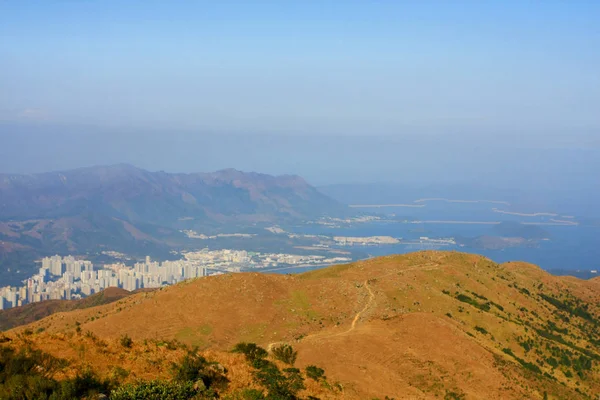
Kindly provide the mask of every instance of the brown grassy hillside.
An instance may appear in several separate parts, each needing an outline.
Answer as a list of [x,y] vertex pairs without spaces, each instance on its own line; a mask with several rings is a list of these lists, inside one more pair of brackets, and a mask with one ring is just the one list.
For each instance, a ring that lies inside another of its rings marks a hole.
[[[148,293],[139,293],[107,305],[57,314],[8,333],[14,346],[29,345],[70,360],[73,368],[86,365],[107,376],[117,364],[128,370],[128,379],[167,376],[167,362],[179,355],[176,350],[169,351],[165,341],[174,339],[189,346],[197,346],[208,355],[228,363],[233,387],[251,384],[249,368],[227,350],[240,341],[255,342],[266,348],[289,342],[299,351],[297,367],[314,364],[324,368],[330,382],[339,382],[338,389],[312,388],[314,395],[321,398],[365,399],[388,396],[397,398],[536,399],[585,399],[600,391],[600,281],[551,276],[535,266],[518,262],[498,264],[480,256],[451,252],[429,252],[383,257],[292,276],[243,273],[202,278]],[[118,346],[119,337],[126,334],[133,339],[134,347],[125,351]]]

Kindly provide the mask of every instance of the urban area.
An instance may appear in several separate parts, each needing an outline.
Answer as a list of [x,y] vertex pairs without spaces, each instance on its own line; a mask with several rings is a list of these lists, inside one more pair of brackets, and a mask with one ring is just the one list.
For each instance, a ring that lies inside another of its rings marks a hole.
[[279,268],[327,265],[351,261],[351,258],[339,257],[327,258],[323,256],[250,252],[242,250],[204,250],[184,253],[181,260],[157,262],[152,260],[147,256],[144,262],[138,262],[129,267],[123,263],[105,264],[100,268],[96,268],[90,261],[70,256],[62,257],[58,255],[43,258],[38,273],[24,281],[21,287],[8,286],[0,288],[0,310],[46,300],[77,299],[99,292],[108,287],[118,287],[131,291],[143,288],[154,288],[175,284],[184,280],[216,274],[266,268],[273,269]]

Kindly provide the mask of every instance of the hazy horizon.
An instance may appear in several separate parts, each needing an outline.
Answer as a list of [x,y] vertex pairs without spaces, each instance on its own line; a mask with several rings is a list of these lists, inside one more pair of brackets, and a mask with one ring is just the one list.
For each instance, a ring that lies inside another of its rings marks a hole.
[[230,168],[274,174],[298,174],[313,184],[388,182],[431,184],[466,184],[539,191],[571,191],[578,197],[594,194],[600,165],[600,53],[591,50],[600,48],[600,4],[584,2],[529,4],[496,2],[453,4],[442,2],[303,2],[299,3],[187,2],[45,2],[32,7],[24,2],[0,2],[0,54],[0,172],[27,173],[61,170],[87,166],[128,163],[153,171],[200,172]]

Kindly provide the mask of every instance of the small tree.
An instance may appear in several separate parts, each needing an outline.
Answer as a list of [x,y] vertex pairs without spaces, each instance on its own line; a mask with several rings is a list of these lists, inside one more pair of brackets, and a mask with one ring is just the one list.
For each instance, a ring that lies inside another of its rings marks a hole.
[[287,368],[282,371],[286,374],[288,385],[288,387],[293,394],[301,390],[305,389],[304,380],[301,374],[299,369],[295,368]]
[[298,391],[302,390],[305,388],[302,377],[299,370],[295,368],[287,368],[282,373],[275,364],[267,360],[263,366],[254,373],[257,379],[267,390],[268,394],[265,398],[270,399],[286,399],[293,400],[298,398],[296,395]]
[[175,363],[173,365],[173,373],[175,381],[184,382],[197,382],[201,380],[206,388],[215,388],[224,389],[229,382],[225,375],[227,371],[221,365],[216,362],[207,361],[205,358],[190,351],[179,364]]
[[126,334],[120,337],[120,343],[123,347],[127,348],[131,348],[133,344],[133,340]]
[[250,343],[240,342],[234,346],[232,352],[237,353],[243,353],[246,357],[247,361],[252,362],[259,359],[263,359],[267,357],[268,353],[265,349],[259,346],[254,343]]
[[297,356],[297,351],[295,351],[291,345],[283,344],[273,348],[272,352],[274,357],[278,360],[293,366],[296,360]]
[[322,379],[326,379],[324,369],[318,367],[313,365],[310,365],[305,368],[305,370],[307,377],[312,379],[316,381],[318,381]]

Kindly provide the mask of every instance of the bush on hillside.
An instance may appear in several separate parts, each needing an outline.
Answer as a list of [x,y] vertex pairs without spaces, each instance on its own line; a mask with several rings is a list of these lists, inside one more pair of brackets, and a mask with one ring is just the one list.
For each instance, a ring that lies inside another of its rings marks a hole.
[[13,348],[3,347],[0,351],[0,399],[6,400],[41,399],[63,400],[88,397],[102,393],[107,393],[110,389],[109,382],[100,380],[90,371],[85,371],[73,378],[58,382],[51,376],[66,366],[66,362],[38,350],[24,349],[17,351]]
[[479,326],[475,326],[475,328],[474,329],[479,332],[485,335],[489,333],[488,332],[485,328]]
[[193,352],[189,352],[179,364],[173,364],[174,379],[179,382],[192,382],[197,383],[201,380],[205,388],[225,389],[229,381],[225,375],[227,370],[218,363],[206,360],[205,358]]
[[281,372],[274,363],[267,361],[256,371],[255,376],[260,383],[267,389],[267,399],[288,400],[297,400],[297,392],[305,388],[302,376],[297,368],[288,368]]
[[71,399],[92,398],[92,396],[104,393],[109,393],[111,384],[107,381],[100,380],[92,371],[86,370],[78,375],[74,378],[63,381],[60,382],[58,389],[50,399]]
[[298,368],[285,368],[283,371],[286,377],[286,384],[290,391],[294,394],[301,390],[305,389],[304,380],[300,371]]
[[274,347],[272,350],[273,356],[278,360],[290,365],[294,365],[297,357],[297,351],[295,351],[291,345],[286,344],[282,344],[282,345]]
[[198,394],[192,382],[170,382],[155,380],[153,381],[143,381],[136,384],[129,384],[122,386],[117,389],[112,391],[110,398],[112,400],[137,400],[141,399],[148,400],[187,400],[192,398]]
[[[255,370],[254,375],[256,379],[266,390],[266,397],[259,391],[254,391],[243,394],[247,397],[241,397],[240,393],[238,397],[232,397],[232,399],[238,399],[259,400],[264,398],[266,400],[294,400],[298,399],[297,393],[305,388],[304,379],[300,370],[292,367],[280,370],[276,364],[266,359],[268,353],[262,348],[253,343],[238,343],[232,351],[244,354],[248,362]],[[273,352],[274,356],[278,359],[289,364],[295,361],[297,354],[290,345],[283,345],[277,347]]]
[[490,303],[491,302],[481,303],[470,297],[464,294],[456,294],[456,299],[460,301],[471,305],[483,311],[490,311],[491,308]]
[[259,346],[254,343],[250,343],[240,342],[234,346],[232,352],[237,353],[241,353],[245,355],[247,361],[252,362],[258,359],[263,359],[268,356],[268,352],[263,348]]
[[126,334],[120,337],[120,343],[123,347],[127,348],[131,348],[133,344],[133,340]]
[[322,379],[326,379],[324,369],[318,367],[313,365],[310,365],[305,368],[305,370],[307,377],[312,379],[316,381],[318,381]]
[[466,395],[460,391],[457,392],[453,391],[446,391],[444,398],[444,400],[462,400],[466,398]]

